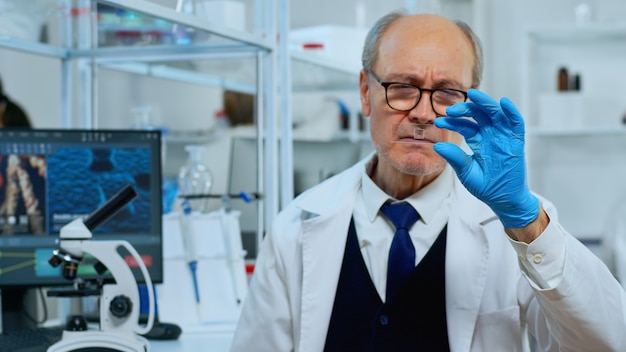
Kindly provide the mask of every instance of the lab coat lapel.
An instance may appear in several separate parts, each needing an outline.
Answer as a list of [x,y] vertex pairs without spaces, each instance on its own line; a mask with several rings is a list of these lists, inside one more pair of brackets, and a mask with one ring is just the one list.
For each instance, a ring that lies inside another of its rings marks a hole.
[[360,172],[353,172],[350,176],[334,180],[330,187],[325,187],[328,193],[321,190],[316,193],[314,198],[305,198],[300,205],[311,217],[302,221],[302,292],[300,338],[297,351],[319,351],[323,350],[334,301],[346,243],[348,229],[357,192],[360,185]]
[[[345,248],[349,223],[360,183],[360,172],[362,167],[361,162],[349,172],[327,184],[324,189],[314,193],[309,197],[304,197],[299,206],[309,215],[302,223],[302,292],[300,337],[297,350],[302,352],[323,350],[331,314]],[[466,351],[470,350],[486,280],[486,275],[489,258],[489,244],[484,225],[497,219],[490,209],[474,197],[456,180],[454,186],[453,201],[448,226],[446,256],[446,300],[448,329],[451,351]]]
[[447,320],[450,348],[454,351],[469,351],[477,320],[479,310],[485,286],[489,254],[489,242],[484,229],[484,224],[494,219],[495,215],[481,202],[468,193],[457,180],[454,186],[454,198],[448,229],[446,255],[446,294]]

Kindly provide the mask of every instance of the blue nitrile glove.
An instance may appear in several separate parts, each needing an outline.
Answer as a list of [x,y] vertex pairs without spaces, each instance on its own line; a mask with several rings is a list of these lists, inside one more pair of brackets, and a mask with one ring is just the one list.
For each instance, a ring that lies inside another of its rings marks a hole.
[[[524,148],[524,124],[522,116],[512,102],[504,97],[499,103],[487,95],[475,89],[468,91],[468,97],[471,101],[456,104],[446,109],[447,117],[436,118],[434,124],[440,128],[444,128],[461,133],[474,155],[468,155],[456,145],[445,142],[435,143],[434,148],[454,169],[463,185],[475,196],[488,205],[497,215],[506,228],[521,228],[536,219],[539,213],[539,200],[530,192],[527,182]],[[462,117],[472,117],[474,121]]]

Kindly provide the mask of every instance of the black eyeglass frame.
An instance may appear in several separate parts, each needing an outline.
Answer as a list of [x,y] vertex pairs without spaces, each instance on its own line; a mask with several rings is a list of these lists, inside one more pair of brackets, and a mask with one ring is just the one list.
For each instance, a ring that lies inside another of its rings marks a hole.
[[[396,111],[400,111],[404,112],[409,111],[415,108],[419,103],[424,92],[430,93],[430,99],[431,107],[436,114],[442,116],[446,116],[445,110],[443,114],[435,109],[433,101],[432,102],[433,93],[437,91],[454,91],[463,94],[464,98],[462,102],[467,101],[468,96],[467,91],[460,90],[451,88],[442,88],[432,89],[422,88],[416,85],[410,83],[390,81],[391,82],[384,82],[375,74],[370,70],[364,70],[368,73],[385,89],[385,97],[387,105],[392,109]],[[388,87],[394,84],[399,84],[416,88],[420,93],[418,98],[415,103],[411,108],[407,109],[397,109],[391,106],[389,102],[388,95]]]

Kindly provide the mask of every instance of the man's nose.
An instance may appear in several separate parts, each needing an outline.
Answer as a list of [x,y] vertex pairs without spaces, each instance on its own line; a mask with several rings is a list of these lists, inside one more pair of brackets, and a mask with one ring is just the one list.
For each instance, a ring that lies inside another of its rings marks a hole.
[[431,101],[431,96],[432,92],[426,91],[422,93],[418,103],[415,107],[408,112],[409,119],[413,122],[420,123],[424,124],[433,123],[437,115],[432,106]]

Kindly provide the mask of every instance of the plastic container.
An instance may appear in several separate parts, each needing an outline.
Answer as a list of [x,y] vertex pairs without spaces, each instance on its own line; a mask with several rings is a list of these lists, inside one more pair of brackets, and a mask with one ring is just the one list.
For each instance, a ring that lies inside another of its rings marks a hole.
[[[213,181],[213,176],[209,169],[201,160],[202,152],[206,147],[197,145],[186,145],[185,150],[189,153],[189,157],[185,165],[181,167],[178,177],[179,189],[180,196],[189,195],[209,195]],[[202,198],[190,199],[191,211],[203,213],[208,211],[208,197]]]

